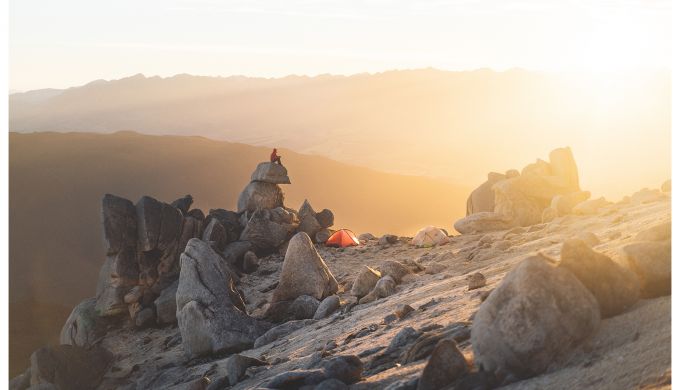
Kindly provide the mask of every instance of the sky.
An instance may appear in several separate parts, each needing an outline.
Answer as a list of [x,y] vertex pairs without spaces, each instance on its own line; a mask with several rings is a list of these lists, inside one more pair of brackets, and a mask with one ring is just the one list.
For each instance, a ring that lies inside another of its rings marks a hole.
[[106,1],[78,0],[10,0],[10,91],[77,86],[98,79],[115,79],[137,74],[168,76],[183,73],[214,76],[242,75],[266,77],[279,77],[291,74],[348,74],[431,67],[448,70],[489,69],[502,70],[518,67],[532,70],[601,72],[642,68],[671,68],[671,1],[537,0],[434,0],[430,1],[348,0],[231,1],[227,0],[128,0]]

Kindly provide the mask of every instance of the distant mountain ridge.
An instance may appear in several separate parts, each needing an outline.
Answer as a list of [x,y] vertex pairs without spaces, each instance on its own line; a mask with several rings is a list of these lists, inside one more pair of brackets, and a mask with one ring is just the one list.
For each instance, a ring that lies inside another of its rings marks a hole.
[[[484,70],[454,72],[431,69],[419,69],[347,76],[290,76],[281,78],[227,77],[209,77],[183,74],[164,78],[139,75],[111,81],[100,80],[41,99],[28,99],[33,92],[10,95],[9,129],[16,132],[71,131],[110,133],[123,130],[159,135],[201,135],[214,139],[260,146],[280,147],[389,172],[443,178],[457,184],[474,186],[482,182],[489,171],[526,164],[522,156],[537,155],[560,146],[570,145],[582,167],[584,184],[598,194],[617,198],[644,186],[656,186],[670,175],[670,148],[663,149],[670,139],[670,72],[662,72],[604,82],[599,78],[572,78],[517,69],[503,72]],[[604,161],[615,162],[621,168],[613,171]],[[612,137],[618,138],[612,148]]]

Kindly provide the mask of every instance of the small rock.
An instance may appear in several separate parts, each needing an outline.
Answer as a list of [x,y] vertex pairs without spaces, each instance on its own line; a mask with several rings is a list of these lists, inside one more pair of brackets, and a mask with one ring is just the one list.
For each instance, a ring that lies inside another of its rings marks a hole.
[[137,313],[135,317],[135,326],[138,328],[142,328],[146,327],[150,325],[154,322],[155,318],[155,314],[152,308],[144,308]]
[[508,249],[512,246],[512,242],[508,240],[499,240],[501,241],[497,241],[492,244],[492,248],[499,251],[504,251]]
[[418,382],[417,390],[438,390],[454,383],[468,373],[467,363],[457,346],[456,341],[445,339],[438,342],[433,351],[428,361]]
[[321,303],[315,298],[307,295],[301,295],[294,300],[290,305],[288,309],[290,314],[294,319],[299,320],[308,319],[313,318],[317,310]]
[[396,283],[391,276],[383,276],[376,284],[374,289],[368,294],[359,300],[359,304],[363,304],[372,302],[378,299],[387,297],[395,293]]
[[442,272],[446,270],[447,268],[444,264],[438,263],[434,263],[427,265],[424,272],[427,274],[437,274]]
[[304,327],[315,323],[317,321],[310,319],[306,319],[302,320],[289,321],[283,324],[274,327],[269,330],[261,336],[255,340],[254,344],[254,348],[258,348],[262,346],[270,343],[295,331]]
[[597,214],[600,209],[611,204],[612,203],[608,201],[603,197],[598,198],[584,201],[579,203],[573,207],[573,213],[579,215],[590,215]]
[[414,311],[415,309],[409,305],[405,304],[404,305],[400,305],[395,312],[396,315],[400,320],[404,318]]
[[408,268],[399,262],[392,260],[387,260],[380,265],[379,270],[382,277],[387,276],[391,276],[396,283],[400,283],[403,277],[411,272]]
[[325,371],[327,378],[335,378],[347,384],[351,384],[360,381],[363,368],[363,364],[359,357],[352,355],[342,355],[327,359],[321,363],[321,367]]
[[396,244],[398,241],[398,236],[390,234],[385,234],[378,240],[378,244],[381,245],[389,245]]
[[486,279],[484,275],[478,272],[476,272],[468,277],[468,291],[484,287],[486,284]]
[[351,295],[358,297],[362,297],[366,295],[372,291],[375,285],[380,278],[381,277],[381,273],[367,266],[364,266],[355,279],[351,289]]
[[235,354],[226,359],[225,370],[227,374],[229,385],[233,386],[237,384],[241,379],[246,371],[246,369],[252,366],[263,366],[268,364],[261,360],[246,356],[237,354]]
[[315,242],[320,243],[326,243],[332,234],[332,231],[326,228],[322,228],[322,229],[318,231],[315,235]]
[[243,256],[243,264],[242,268],[245,273],[249,274],[256,271],[259,266],[259,259],[255,253],[251,251],[247,251]]
[[337,379],[333,378],[329,379],[327,379],[318,384],[314,389],[315,390],[345,390],[350,388],[343,382]]
[[358,238],[361,241],[366,241],[375,240],[376,238],[373,234],[369,233],[363,233],[359,235]]
[[313,319],[318,320],[325,318],[337,310],[340,306],[340,298],[336,295],[331,295],[323,300],[319,305],[315,313],[314,314]]

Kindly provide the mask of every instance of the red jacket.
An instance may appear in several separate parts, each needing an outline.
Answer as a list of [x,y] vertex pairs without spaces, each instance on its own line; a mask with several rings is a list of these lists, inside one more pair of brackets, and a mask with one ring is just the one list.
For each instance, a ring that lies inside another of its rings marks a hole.
[[270,159],[271,162],[275,162],[277,159],[278,158],[276,149],[274,149],[271,154]]

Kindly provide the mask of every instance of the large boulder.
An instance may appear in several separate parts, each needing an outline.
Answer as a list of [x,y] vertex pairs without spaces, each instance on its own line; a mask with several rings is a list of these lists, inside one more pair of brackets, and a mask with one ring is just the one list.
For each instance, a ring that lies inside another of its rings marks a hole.
[[129,200],[110,194],[106,194],[102,200],[102,205],[101,209],[105,249],[107,255],[113,255],[123,250],[131,247],[135,249],[137,240],[137,231],[136,210],[134,204]]
[[258,164],[255,171],[251,174],[251,181],[255,181],[268,183],[275,184],[291,184],[286,168],[280,164],[268,162],[263,162]]
[[302,295],[308,295],[318,300],[322,300],[338,291],[338,283],[316,250],[309,236],[305,232],[297,233],[290,241],[284,259],[278,285],[273,294],[270,309],[277,307],[276,303],[291,301]]
[[96,298],[88,298],[77,305],[72,311],[61,330],[59,340],[60,344],[74,345],[84,347],[89,347],[98,339],[106,333],[106,325],[102,319],[97,315],[96,307]]
[[652,298],[671,294],[671,273],[672,267],[671,240],[664,241],[654,241],[638,242],[625,246],[623,249],[625,260],[628,266],[637,276],[640,282],[641,288],[641,293],[643,298]]
[[467,200],[467,205],[466,216],[481,212],[493,212],[495,204],[495,197],[493,189],[493,186],[498,182],[506,179],[506,175],[494,172],[490,172],[487,177],[487,181],[482,184],[477,188],[473,190]]
[[640,296],[640,286],[636,277],[631,271],[620,266],[605,255],[594,251],[586,242],[578,239],[572,239],[564,242],[561,252],[561,259],[559,267],[571,271],[592,294],[598,301],[602,318],[607,318],[622,313],[637,302]]
[[272,220],[272,213],[268,210],[256,210],[250,217],[240,237],[240,241],[249,241],[252,245],[252,249],[260,256],[265,255],[273,251],[285,242],[286,242],[296,227],[295,224],[279,223]]
[[600,314],[597,300],[570,271],[553,266],[541,255],[527,258],[511,271],[482,304],[475,316],[471,333],[471,340],[477,365],[489,372],[494,372],[500,377],[508,376],[522,379],[543,373],[554,363],[568,357],[576,346],[596,330],[600,322]]
[[223,352],[236,352],[250,348],[258,337],[266,331],[266,325],[246,314],[242,298],[235,288],[233,279],[226,263],[207,243],[198,239],[191,239],[181,257],[181,268],[178,287],[176,295],[177,319],[182,338],[182,345],[188,357]]
[[283,207],[284,199],[283,192],[277,184],[268,183],[259,181],[254,181],[249,183],[241,193],[238,199],[237,208],[239,213],[246,211],[252,212],[258,209],[272,209],[278,207]]
[[70,345],[53,346],[43,347],[32,353],[30,360],[31,386],[51,384],[59,389],[80,390],[87,390],[96,388],[106,371],[112,359],[111,353],[100,347],[86,349],[82,347]]

